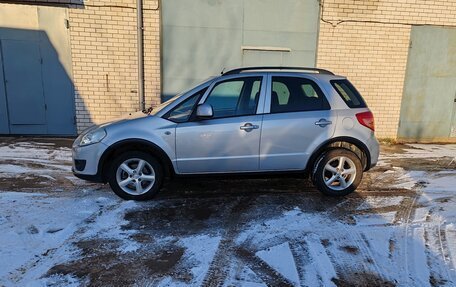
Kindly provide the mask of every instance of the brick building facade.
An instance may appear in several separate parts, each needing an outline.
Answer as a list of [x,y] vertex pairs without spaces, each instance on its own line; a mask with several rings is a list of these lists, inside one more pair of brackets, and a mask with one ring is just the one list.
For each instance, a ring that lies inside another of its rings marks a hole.
[[[316,65],[347,76],[361,92],[376,116],[377,136],[383,138],[396,138],[398,129],[410,41],[411,27],[421,25],[456,27],[456,0],[319,0],[320,12]],[[30,0],[28,1],[0,1],[0,3],[20,3],[26,5],[51,5],[68,9],[69,30],[71,50],[72,74],[75,90],[75,102],[77,130],[80,131],[94,123],[100,123],[139,108],[139,99],[137,91],[136,0]],[[158,105],[161,100],[161,41],[160,0],[144,0],[144,15],[145,87],[146,105]]]
[[[72,79],[75,91],[75,102],[77,130],[80,131],[94,124],[100,123],[138,109],[139,105],[137,70],[137,51],[136,47],[137,39],[136,0],[29,0],[27,1],[0,1],[4,5],[50,7],[62,8],[67,9],[72,67]],[[145,100],[147,105],[157,105],[160,101],[160,33],[159,0],[144,0],[143,8],[144,20],[144,38]]]
[[415,25],[428,25],[456,27],[456,1],[451,0],[321,0],[321,14],[317,66],[324,67],[348,77],[361,92],[376,116],[376,133],[378,137],[396,138],[398,129],[406,68],[409,48],[411,27]]
[[[83,8],[78,5],[72,6],[69,10],[70,32],[74,80],[76,91],[76,114],[79,131],[95,123],[99,123],[138,109],[137,72],[136,42],[136,0],[103,0],[101,1],[87,1]],[[156,105],[160,103],[160,33],[159,0],[145,0],[144,5],[144,56],[146,105]]]

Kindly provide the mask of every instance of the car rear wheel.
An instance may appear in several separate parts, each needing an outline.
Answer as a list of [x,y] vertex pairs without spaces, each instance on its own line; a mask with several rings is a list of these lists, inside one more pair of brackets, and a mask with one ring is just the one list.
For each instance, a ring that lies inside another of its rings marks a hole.
[[342,149],[333,149],[321,155],[314,168],[312,176],[312,179],[317,188],[323,193],[330,196],[344,196],[354,191],[361,181],[363,173],[362,163],[358,156],[350,150]]
[[143,152],[135,151],[133,152],[127,152],[121,155],[113,161],[109,173],[109,183],[114,192],[123,199],[132,200],[146,200],[152,198],[160,189],[163,178],[163,172],[160,163],[152,156]]

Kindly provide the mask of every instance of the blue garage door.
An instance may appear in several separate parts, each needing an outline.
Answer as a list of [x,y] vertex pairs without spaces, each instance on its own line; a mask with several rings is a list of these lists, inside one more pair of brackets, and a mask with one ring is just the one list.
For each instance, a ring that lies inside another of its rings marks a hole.
[[7,102],[9,114],[9,121],[11,128],[11,133],[21,133],[21,126],[28,125],[27,129],[32,129],[31,133],[46,133],[45,101],[44,100],[42,75],[41,70],[41,57],[38,43],[30,41],[10,40],[1,40],[2,54],[5,55],[4,60],[4,80],[6,88]]
[[[48,7],[20,6],[23,13],[18,13],[18,5],[2,5],[0,9],[7,14],[9,8],[18,18],[0,19],[0,134],[25,135],[76,135],[74,88],[71,76],[71,60],[68,30],[65,24],[66,14],[66,9]],[[21,23],[29,23],[31,29],[13,28],[18,25],[14,21]],[[35,26],[30,24],[35,22]]]

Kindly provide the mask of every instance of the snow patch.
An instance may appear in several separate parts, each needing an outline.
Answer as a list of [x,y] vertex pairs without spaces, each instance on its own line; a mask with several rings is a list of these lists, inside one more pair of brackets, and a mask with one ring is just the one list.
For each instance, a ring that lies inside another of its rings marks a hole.
[[284,243],[267,248],[269,249],[258,251],[255,255],[257,256],[282,275],[292,283],[296,285],[300,285],[299,275],[297,269],[292,252],[291,253],[290,247],[288,242]]
[[307,286],[335,286],[331,279],[338,277],[333,264],[330,259],[319,237],[313,234],[306,237],[306,241],[308,249],[310,256],[310,263],[306,269],[305,276],[305,282],[308,282]]
[[454,223],[450,224],[448,224],[445,228],[445,234],[447,238],[448,246],[450,253],[451,257],[452,269],[450,270],[456,270],[456,228]]
[[412,247],[409,255],[410,257],[408,261],[409,265],[409,273],[414,274],[412,277],[415,282],[416,280],[416,286],[430,286],[429,282],[430,274],[429,266],[427,264],[427,260],[425,250],[424,228],[420,227],[412,229],[412,237],[408,238],[410,243]]
[[372,214],[358,215],[354,216],[357,225],[363,226],[364,225],[381,225],[388,224],[392,223],[395,217],[396,213],[397,212],[389,212],[385,213],[377,214]]
[[377,197],[367,197],[364,202],[357,207],[357,210],[362,211],[360,210],[365,210],[369,209],[386,207],[391,206],[396,206],[400,204],[404,198],[404,197],[400,196],[394,197],[393,198],[389,197],[379,197],[375,196]]
[[425,178],[426,172],[422,171],[405,171],[403,168],[399,167],[393,167],[395,174],[397,177],[396,181],[397,183],[392,185],[392,187],[397,188],[399,188],[411,190],[416,187],[416,186],[419,182],[423,182],[423,178]]
[[20,165],[8,164],[3,164],[1,165],[0,166],[0,173],[3,173],[18,174],[28,173],[32,170],[30,169]]
[[190,262],[194,261],[199,263],[190,269],[193,276],[193,285],[200,285],[204,279],[211,263],[214,257],[220,242],[221,238],[218,236],[214,237],[207,235],[200,235],[198,236],[188,237],[180,240],[180,244],[186,248],[184,256]]
[[[53,250],[61,248],[65,241],[73,235],[86,218],[98,210],[97,205],[90,200],[74,198],[58,198],[52,197],[42,194],[37,194],[13,192],[4,192],[0,194],[0,202],[2,217],[0,224],[0,229],[3,233],[0,237],[0,246],[2,246],[0,253],[0,278],[7,278],[16,270],[21,267],[29,269],[27,264],[39,258],[45,261],[48,253]],[[25,276],[32,276],[31,271]],[[63,257],[59,260],[64,260],[67,258]],[[0,279],[0,286],[3,280]]]
[[121,244],[117,251],[123,253],[136,251],[140,246],[138,243],[130,238],[136,231],[132,230],[123,230],[122,226],[129,223],[124,218],[125,213],[130,210],[139,206],[135,201],[121,201],[118,199],[113,202],[112,200],[104,197],[100,197],[95,200],[95,202],[99,207],[107,210],[104,213],[97,217],[95,221],[91,224],[91,228],[86,231],[81,237],[87,239],[96,237],[97,238],[113,239],[120,240]]

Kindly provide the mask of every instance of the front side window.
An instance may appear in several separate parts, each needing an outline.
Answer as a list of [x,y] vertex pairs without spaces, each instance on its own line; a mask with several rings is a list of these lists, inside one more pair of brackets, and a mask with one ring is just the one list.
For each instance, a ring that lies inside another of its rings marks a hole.
[[187,99],[178,105],[165,116],[168,120],[178,123],[180,123],[185,122],[189,120],[196,105],[196,104],[200,98],[205,92],[208,89],[204,89],[200,91],[191,96]]
[[270,110],[271,113],[293,112],[305,111],[326,110],[330,109],[329,104],[319,87],[312,81],[307,79],[296,77],[272,77],[271,109]]
[[209,104],[212,106],[214,114],[213,118],[217,118],[237,116],[251,115],[255,114],[260,92],[262,77],[242,77],[244,78],[230,80],[218,83],[210,93],[205,103]]

